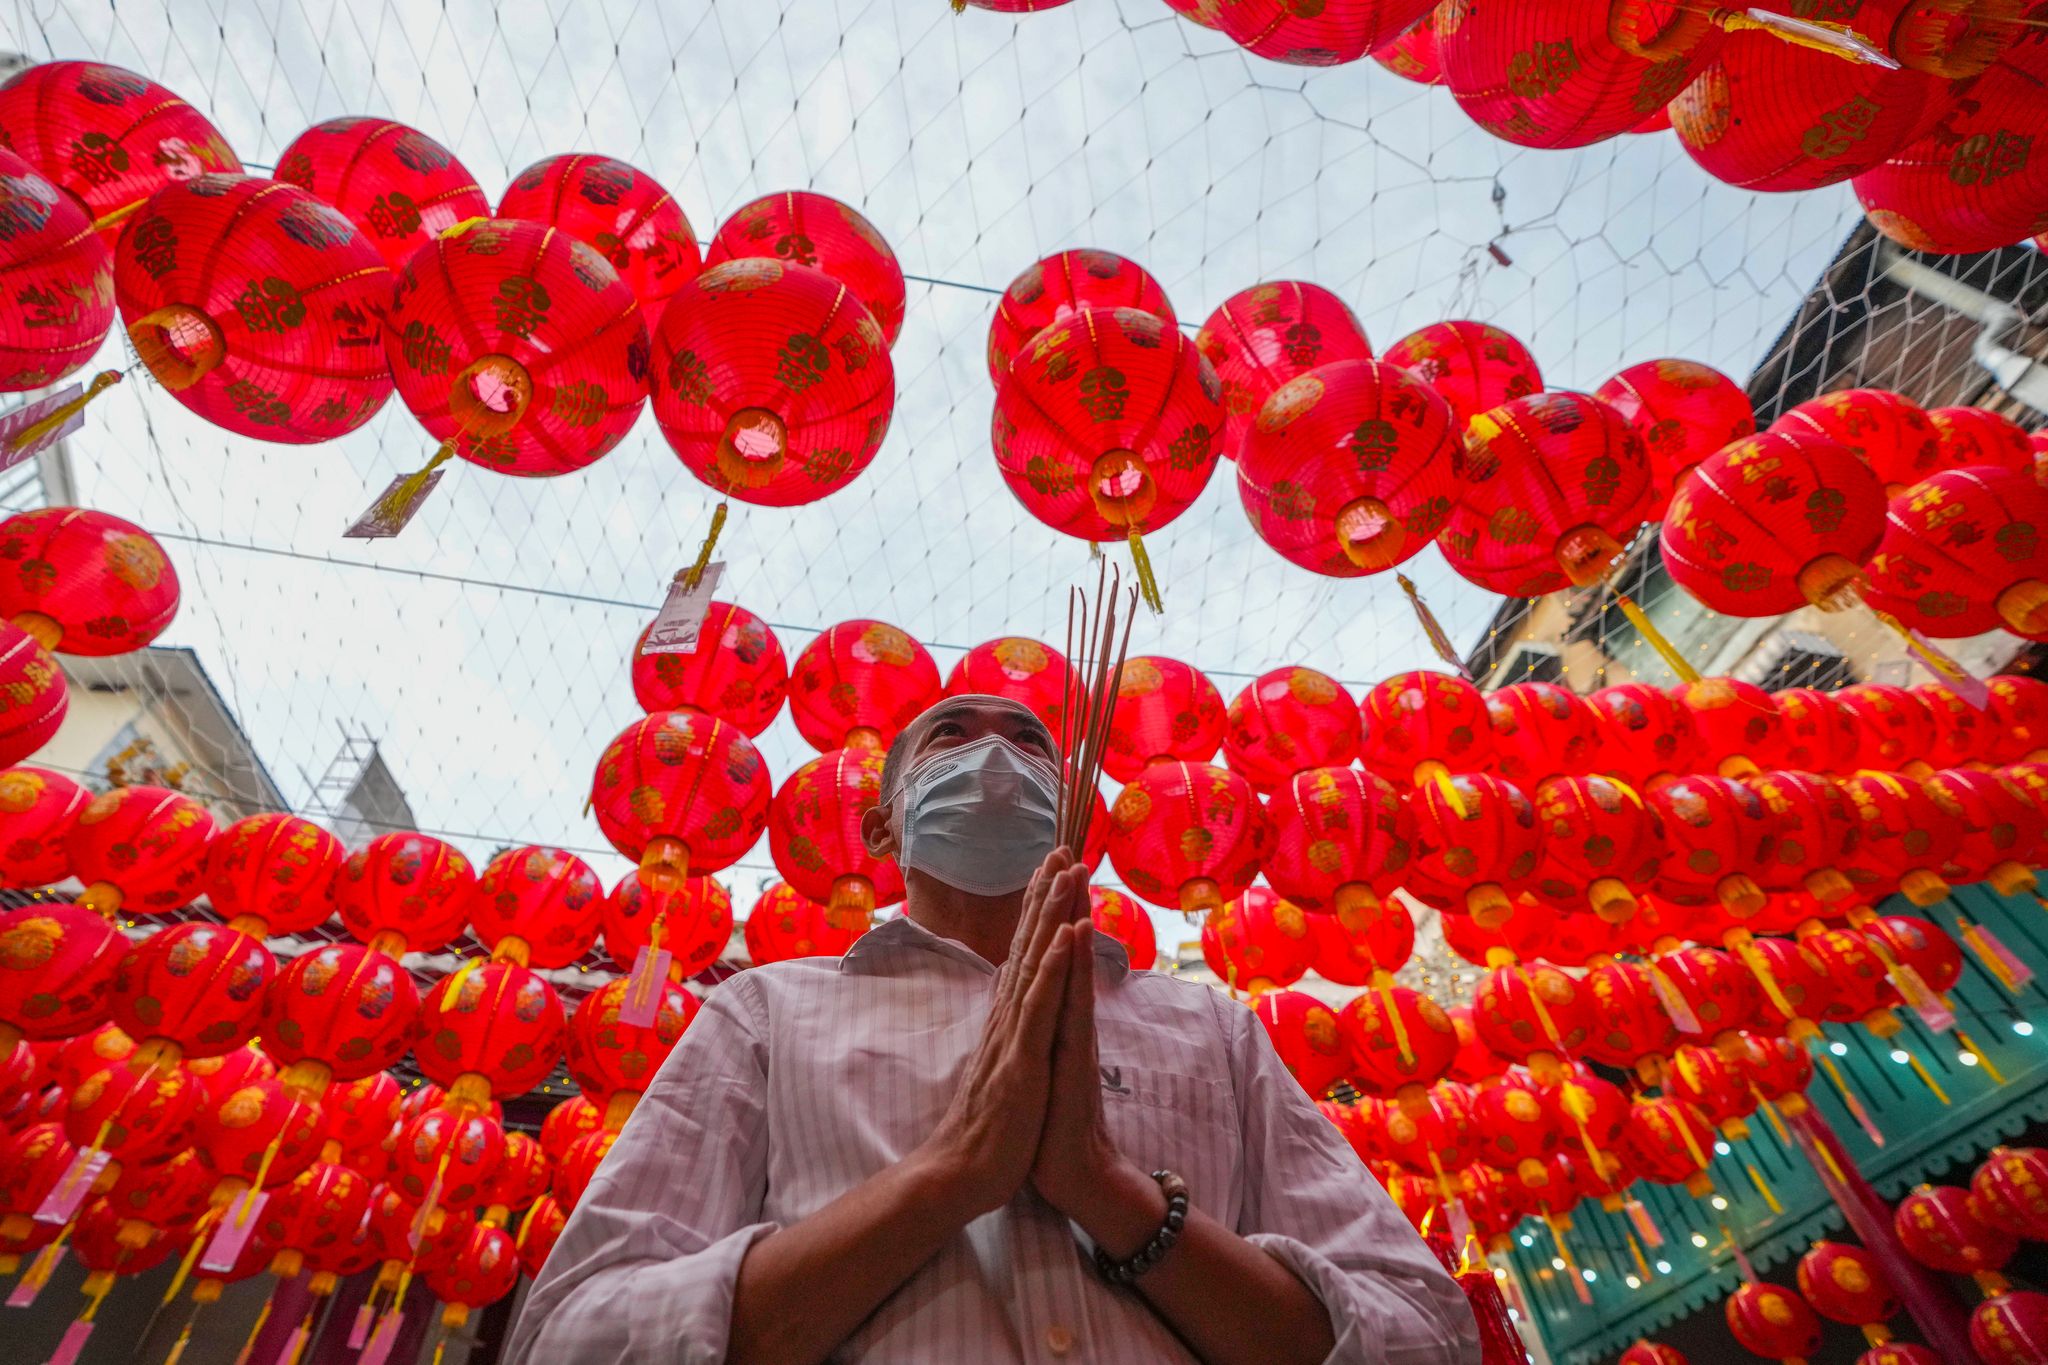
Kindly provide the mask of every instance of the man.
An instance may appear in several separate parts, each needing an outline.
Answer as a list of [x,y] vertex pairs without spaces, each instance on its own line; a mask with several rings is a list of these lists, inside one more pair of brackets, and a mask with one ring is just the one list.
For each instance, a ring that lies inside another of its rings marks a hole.
[[990,696],[943,700],[914,721],[888,750],[880,802],[863,817],[863,842],[904,869],[906,913],[866,934],[842,959],[810,958],[751,969],[720,985],[646,1093],[565,1229],[523,1310],[508,1358],[538,1364],[861,1361],[879,1365],[1082,1360],[1116,1365],[1197,1360],[1210,1365],[1467,1365],[1478,1360],[1476,1328],[1463,1294],[1280,1063],[1252,1013],[1205,986],[1129,969],[1121,948],[1091,927],[1086,869],[1053,845],[1059,760],[1047,729],[1024,707]]

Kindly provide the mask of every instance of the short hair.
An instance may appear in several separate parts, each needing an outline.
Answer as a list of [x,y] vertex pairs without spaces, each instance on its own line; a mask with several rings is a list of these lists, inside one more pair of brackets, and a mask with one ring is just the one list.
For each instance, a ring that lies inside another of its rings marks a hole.
[[1044,735],[1049,745],[1057,751],[1057,740],[1043,720],[1027,706],[1013,699],[989,694],[959,694],[941,699],[914,718],[892,740],[885,751],[879,798],[884,804],[893,799],[905,776],[916,741],[933,722],[954,706],[964,703],[993,703],[1021,714],[1033,729]]

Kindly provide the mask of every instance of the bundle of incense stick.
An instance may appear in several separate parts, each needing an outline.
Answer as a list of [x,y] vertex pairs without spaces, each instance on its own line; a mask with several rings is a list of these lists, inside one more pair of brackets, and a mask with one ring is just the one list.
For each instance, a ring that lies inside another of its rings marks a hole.
[[[1120,568],[1112,580],[1106,561],[1099,570],[1097,590],[1092,599],[1082,588],[1070,588],[1066,651],[1069,667],[1065,679],[1059,740],[1063,769],[1057,812],[1058,843],[1078,853],[1084,843],[1102,770],[1110,719],[1119,689],[1138,589],[1123,587]],[[1117,632],[1120,611],[1123,629],[1120,638]]]

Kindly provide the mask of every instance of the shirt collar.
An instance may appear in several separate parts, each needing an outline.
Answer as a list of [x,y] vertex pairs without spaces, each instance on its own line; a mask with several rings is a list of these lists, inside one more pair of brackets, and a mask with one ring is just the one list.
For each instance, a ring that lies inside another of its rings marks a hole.
[[[901,913],[861,935],[841,958],[841,972],[873,973],[886,970],[886,965],[904,953],[927,952],[960,962],[993,977],[997,968],[971,948],[934,932]],[[1110,980],[1120,980],[1130,972],[1128,954],[1119,941],[1097,929],[1092,929],[1092,944],[1099,966],[1107,967]]]

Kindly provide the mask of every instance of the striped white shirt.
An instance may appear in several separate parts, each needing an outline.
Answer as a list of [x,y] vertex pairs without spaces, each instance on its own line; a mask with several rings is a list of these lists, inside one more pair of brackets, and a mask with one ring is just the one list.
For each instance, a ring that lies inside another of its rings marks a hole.
[[[738,1267],[754,1240],[805,1217],[911,1152],[935,1129],[984,1026],[996,969],[967,947],[899,918],[866,934],[843,959],[806,958],[750,969],[719,985],[643,1098],[568,1223],[524,1306],[507,1358],[514,1365],[713,1365],[725,1356]],[[1337,1340],[1330,1365],[1473,1365],[1480,1355],[1467,1301],[1371,1175],[1281,1065],[1253,1014],[1207,987],[1128,969],[1121,947],[1097,932],[1097,1030],[1107,1122],[1121,1149],[1140,1166],[1183,1174],[1195,1205],[1287,1264],[1328,1308]],[[871,1365],[1078,1360],[1110,1365],[1192,1361],[1189,1351],[1135,1292],[1098,1278],[1066,1220],[1028,1190],[964,1228],[875,1311],[831,1358]]]

